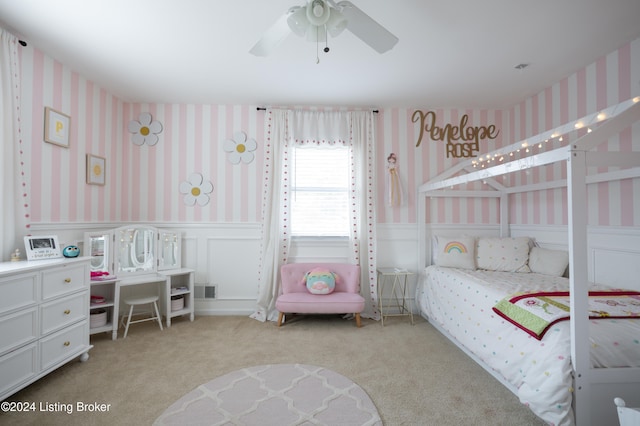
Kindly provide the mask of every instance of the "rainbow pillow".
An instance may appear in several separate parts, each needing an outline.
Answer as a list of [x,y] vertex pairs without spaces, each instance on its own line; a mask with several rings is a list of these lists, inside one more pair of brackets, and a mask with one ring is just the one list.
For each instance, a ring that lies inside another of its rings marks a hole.
[[324,268],[314,268],[306,273],[301,281],[305,284],[309,293],[314,294],[321,294],[319,295],[329,294],[333,292],[335,288],[335,284],[338,280],[337,274]]
[[436,249],[435,264],[439,266],[476,270],[475,259],[475,238],[471,236],[464,236],[452,238],[450,237],[436,236]]

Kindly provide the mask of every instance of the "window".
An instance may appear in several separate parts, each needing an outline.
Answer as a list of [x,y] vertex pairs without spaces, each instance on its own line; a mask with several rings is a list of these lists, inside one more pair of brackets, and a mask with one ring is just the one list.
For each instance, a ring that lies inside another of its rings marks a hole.
[[291,195],[291,230],[293,236],[349,236],[348,200],[349,192],[349,149],[345,147],[328,147],[305,146],[293,148],[292,162],[293,181]]

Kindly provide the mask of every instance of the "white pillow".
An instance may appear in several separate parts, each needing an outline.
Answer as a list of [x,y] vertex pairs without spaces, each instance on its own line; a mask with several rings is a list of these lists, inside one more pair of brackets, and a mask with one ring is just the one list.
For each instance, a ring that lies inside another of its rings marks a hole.
[[527,237],[518,237],[514,238],[480,238],[477,243],[476,251],[477,255],[476,259],[477,267],[484,270],[514,272],[531,272],[528,266],[529,252],[530,247],[529,245],[530,239]]
[[436,245],[435,262],[437,266],[451,267],[474,270],[476,269],[475,262],[475,238],[470,236],[455,237],[457,238],[437,236],[436,239],[437,243]]
[[563,276],[569,263],[569,256],[567,251],[546,249],[539,247],[532,247],[529,256],[529,266],[532,272],[548,275],[559,276]]

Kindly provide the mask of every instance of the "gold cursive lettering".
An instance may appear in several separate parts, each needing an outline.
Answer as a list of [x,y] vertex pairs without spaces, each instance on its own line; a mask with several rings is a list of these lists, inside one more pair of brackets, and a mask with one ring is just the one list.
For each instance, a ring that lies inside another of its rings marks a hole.
[[[469,118],[467,114],[463,115],[460,120],[459,125],[446,124],[442,127],[436,125],[436,114],[432,111],[424,112],[417,109],[412,116],[412,123],[419,122],[420,129],[417,142],[416,147],[420,145],[425,134],[427,134],[432,141],[447,141],[447,158],[451,155],[455,157],[468,157],[475,156],[475,152],[479,150],[479,141],[485,139],[496,139],[500,131],[496,129],[495,125],[481,126],[468,126],[468,122]],[[458,141],[462,141],[459,147],[449,146]]]

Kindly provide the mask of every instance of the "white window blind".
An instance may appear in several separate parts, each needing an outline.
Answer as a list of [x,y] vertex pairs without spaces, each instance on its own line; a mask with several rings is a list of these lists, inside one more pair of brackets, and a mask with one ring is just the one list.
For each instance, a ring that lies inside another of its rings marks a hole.
[[291,230],[293,236],[349,236],[348,204],[349,186],[349,150],[345,147],[329,147],[306,146],[293,148],[293,174],[291,213]]

